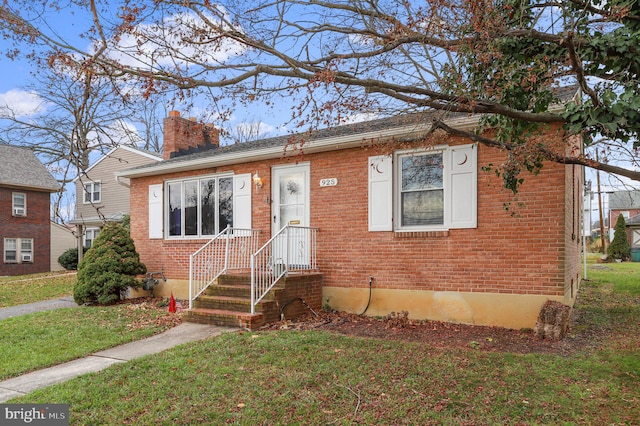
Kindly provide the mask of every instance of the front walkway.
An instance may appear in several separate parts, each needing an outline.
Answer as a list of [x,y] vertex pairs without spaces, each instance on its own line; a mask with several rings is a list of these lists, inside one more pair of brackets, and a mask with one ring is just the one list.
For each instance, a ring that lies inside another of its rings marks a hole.
[[78,306],[74,301],[73,296],[70,296],[61,298],[14,306],[10,307],[0,308],[0,320],[17,316],[29,314],[37,312],[46,311],[62,308],[76,307]]
[[[240,330],[239,328],[205,325],[185,322],[160,334],[95,353],[86,357],[44,369],[36,371],[0,382],[0,403],[26,394],[35,390],[66,381],[81,375],[99,371],[118,363],[123,363],[142,356],[154,354],[182,344],[212,337],[217,336],[225,332],[232,332]],[[77,306],[71,297],[0,309],[0,319],[60,308]]]

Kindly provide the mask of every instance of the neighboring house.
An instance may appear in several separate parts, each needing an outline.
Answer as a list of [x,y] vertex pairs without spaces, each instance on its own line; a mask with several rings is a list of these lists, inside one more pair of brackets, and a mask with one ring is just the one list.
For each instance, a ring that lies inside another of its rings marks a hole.
[[51,242],[50,265],[50,271],[60,271],[64,270],[64,267],[58,263],[58,258],[66,251],[77,246],[77,240],[72,229],[67,226],[58,224],[52,221],[51,224]]
[[[508,153],[444,134],[437,146],[426,150],[421,141],[430,124],[428,117],[413,115],[372,121],[318,131],[294,149],[289,136],[218,147],[213,128],[181,118],[175,110],[165,120],[164,161],[117,173],[121,177],[131,179],[131,234],[148,271],[162,272],[167,280],[156,283],[155,294],[195,299],[191,319],[206,321],[205,316],[217,317],[212,322],[259,327],[261,315],[274,319],[273,309],[256,302],[284,270],[290,273],[273,295],[280,313],[301,299],[316,310],[327,304],[337,310],[381,316],[404,311],[414,318],[519,328],[534,326],[541,307],[548,298],[573,305],[581,277],[580,265],[583,168],[546,162],[538,175],[527,174],[512,211],[505,210],[505,204],[515,199],[494,173],[482,171],[482,167],[504,163]],[[249,255],[273,238],[253,259],[254,314],[230,316],[243,304],[226,276],[196,299],[196,294],[213,279],[215,269],[250,270]],[[466,115],[450,115],[448,123],[472,130],[477,124],[477,118]],[[251,228],[257,243],[238,230],[211,243],[212,237],[229,225],[241,229]],[[551,128],[548,139],[561,139],[561,132]],[[579,147],[578,138],[572,138],[568,150]],[[313,277],[306,283],[296,280],[306,276]]]
[[0,144],[0,244],[2,248],[2,261],[0,265],[0,276],[9,275],[19,275],[46,272],[50,270],[50,194],[60,189],[58,182],[38,159],[32,151],[26,148]]
[[609,194],[609,222],[610,238],[612,241],[615,225],[618,218],[621,213],[626,221],[640,214],[640,190],[629,190],[625,191],[617,191]]
[[630,243],[631,255],[631,260],[635,262],[640,262],[640,214],[638,214],[628,220],[627,225],[627,230]]
[[630,248],[640,249],[640,213],[631,218],[626,222],[629,234],[630,240]]
[[609,208],[610,238],[613,239],[615,225],[619,215],[623,215],[626,223],[629,242],[632,249],[636,249],[640,248],[640,190],[629,190],[627,191],[619,191],[609,194]]
[[130,210],[129,199],[129,181],[125,178],[116,179],[115,172],[151,163],[155,163],[161,160],[161,155],[122,145],[114,148],[104,155],[87,169],[84,173],[74,179],[76,187],[76,196],[75,219],[69,222],[77,227],[77,235],[82,236],[78,243],[87,248],[91,246],[105,222],[121,222],[124,215],[129,214]]

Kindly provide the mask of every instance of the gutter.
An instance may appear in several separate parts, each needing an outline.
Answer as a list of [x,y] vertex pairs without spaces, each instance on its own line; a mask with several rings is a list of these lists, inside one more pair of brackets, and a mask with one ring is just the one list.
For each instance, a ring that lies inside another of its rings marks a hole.
[[[137,178],[186,171],[251,162],[290,157],[298,153],[285,150],[286,145],[278,145],[265,148],[243,151],[216,154],[212,156],[190,160],[162,163],[141,169],[132,169],[115,172],[116,180],[120,183],[119,178]],[[401,138],[427,132],[431,129],[431,123],[413,123],[413,124],[362,133],[358,133],[312,140],[305,142],[303,150],[309,154],[358,147],[362,145],[363,141],[382,140],[394,137]],[[455,118],[447,121],[448,125],[455,126],[461,129],[468,130],[477,126],[481,115],[473,115],[471,116]],[[549,112],[558,112],[564,110],[564,105],[556,104],[549,107]]]

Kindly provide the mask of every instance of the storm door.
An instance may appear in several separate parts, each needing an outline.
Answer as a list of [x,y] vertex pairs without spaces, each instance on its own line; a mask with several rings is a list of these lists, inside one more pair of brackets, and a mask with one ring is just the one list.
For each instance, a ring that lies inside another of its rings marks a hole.
[[310,220],[309,207],[310,192],[309,194],[310,167],[308,163],[291,166],[273,167],[272,204],[272,235],[276,235],[284,226],[289,225],[293,228],[281,236],[281,241],[276,242],[278,249],[274,250],[274,263],[286,263],[295,267],[302,267],[309,264],[310,242],[310,232],[306,229],[296,229],[296,227],[309,227]]

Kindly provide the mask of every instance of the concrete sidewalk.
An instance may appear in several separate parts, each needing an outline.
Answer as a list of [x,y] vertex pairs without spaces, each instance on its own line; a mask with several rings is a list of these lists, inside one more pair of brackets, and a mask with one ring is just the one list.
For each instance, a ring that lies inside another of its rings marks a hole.
[[74,307],[78,306],[74,301],[73,297],[72,296],[26,304],[3,308],[0,308],[0,320],[17,316],[38,312],[62,308]]
[[225,332],[231,332],[241,330],[237,328],[223,327],[191,323],[183,323],[162,333],[151,337],[95,353],[86,357],[10,379],[0,382],[0,403],[26,394],[32,391],[69,380],[81,375],[102,370],[112,365],[129,361],[136,358],[157,353],[181,344],[217,336]]

